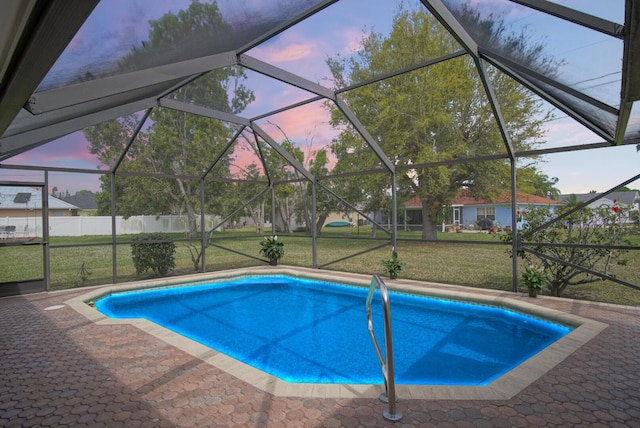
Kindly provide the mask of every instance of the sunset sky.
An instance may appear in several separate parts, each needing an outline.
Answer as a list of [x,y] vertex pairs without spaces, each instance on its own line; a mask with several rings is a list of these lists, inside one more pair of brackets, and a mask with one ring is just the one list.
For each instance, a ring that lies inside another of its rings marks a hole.
[[[387,35],[391,28],[394,12],[400,2],[388,1],[342,0],[246,54],[331,88],[326,58],[338,56],[347,57],[358,51],[363,34],[373,31]],[[479,4],[492,7],[492,11],[505,13],[505,20],[518,29],[539,29],[543,24],[546,37],[543,41],[551,54],[567,60],[561,72],[576,76],[580,82],[584,71],[586,82],[593,75],[599,77],[587,87],[596,94],[602,89],[618,95],[619,91],[621,43],[599,33],[575,28],[575,34],[568,33],[565,25],[555,25],[557,20],[538,21],[540,13],[522,13],[521,9],[505,8],[503,0],[475,0]],[[89,19],[54,68],[53,74],[63,75],[73,69],[74,59],[91,54],[96,59],[119,52],[126,54],[131,46],[147,38],[149,20],[156,19],[170,11],[174,12],[188,7],[189,1],[159,0],[149,1],[138,0],[123,2],[100,2],[100,19]],[[640,154],[633,145],[544,156],[540,168],[546,175],[559,178],[558,186],[562,193],[584,193],[594,190],[602,192],[638,174]],[[277,141],[283,140],[282,132],[270,123],[277,123],[290,139],[302,147],[327,147],[337,132],[328,125],[329,112],[317,102],[258,121],[259,125]],[[9,160],[6,164],[39,165],[89,169],[94,170],[100,167],[98,161],[88,152],[83,133],[79,131]],[[312,97],[309,93],[249,71],[246,85],[254,92],[256,99],[241,115],[249,118]],[[543,147],[556,147],[599,142],[603,140],[559,111],[554,111],[555,119],[546,123],[547,141]],[[557,2],[623,24],[624,0],[592,1],[566,0]],[[49,185],[74,193],[79,190],[99,190],[97,176],[69,174],[50,174]],[[238,25],[244,7],[261,14],[259,0],[219,1],[220,8],[232,25]],[[0,178],[39,182],[41,174],[28,171],[0,170]],[[417,1],[404,1],[405,9],[421,7]],[[109,23],[119,22],[116,34]],[[629,187],[640,188],[640,182],[634,182]]]

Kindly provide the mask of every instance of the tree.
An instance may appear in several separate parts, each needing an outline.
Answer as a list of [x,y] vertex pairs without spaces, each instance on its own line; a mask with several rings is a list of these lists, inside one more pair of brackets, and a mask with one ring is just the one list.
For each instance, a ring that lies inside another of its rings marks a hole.
[[[465,57],[447,61],[351,90],[343,94],[347,103],[391,161],[397,165],[417,165],[505,152],[504,144],[473,61]],[[353,82],[361,82],[409,66],[414,59],[439,57],[458,50],[460,46],[426,10],[408,11],[400,9],[394,17],[393,29],[387,38],[372,32],[362,42],[362,49],[356,56],[348,59],[332,58],[328,60],[336,86],[343,87]],[[424,168],[418,167],[397,179],[401,197],[418,196],[422,205],[423,239],[436,239],[438,217],[461,188],[467,188],[475,196],[490,199],[501,188],[508,188],[509,162],[504,161],[458,163]],[[514,80],[494,69],[489,69],[490,78],[497,94],[512,143],[516,150],[530,149],[543,140],[542,124],[546,117],[541,103]],[[336,170],[344,164],[370,166],[378,164],[374,154],[353,129],[337,108],[332,108],[332,124],[342,130],[332,149],[338,159]],[[510,43],[511,49],[531,52],[531,61],[536,61],[552,69],[550,60],[541,56],[540,49],[524,49],[529,42],[525,34],[505,36],[504,26],[500,24],[482,25],[482,18],[471,9],[465,9],[462,14],[494,38]],[[366,197],[378,200],[383,197],[379,180],[363,188]]]
[[[245,206],[244,210],[251,218],[256,226],[256,233],[264,233],[265,215],[265,207],[270,195],[267,193],[256,199],[250,204]],[[229,199],[239,206],[246,204],[249,200],[257,195],[266,185],[266,181],[264,186],[240,183],[235,183],[234,190],[234,196]],[[258,167],[255,163],[250,163],[244,170],[244,178],[248,180],[264,180],[264,177]]]
[[[295,216],[296,202],[301,200],[302,196],[301,189],[304,189],[304,181],[301,181],[301,174],[273,149],[266,144],[261,144],[261,148],[270,179],[276,184],[274,189],[276,210],[277,216],[280,220],[272,219],[279,231],[286,233],[293,233],[292,224]],[[287,136],[280,126],[271,123],[281,131],[284,137],[283,141],[278,144],[302,165],[305,163],[303,151],[294,144]]]
[[556,187],[559,180],[557,177],[551,177],[538,171],[537,167],[534,165],[529,165],[517,169],[516,180],[518,190],[530,194],[544,197],[556,200],[560,197],[561,191]]
[[[314,226],[317,234],[320,234],[323,226],[330,213],[337,210],[340,204],[336,198],[320,186],[316,186],[316,222]],[[309,171],[317,178],[328,175],[328,166],[329,160],[327,152],[324,148],[314,152],[313,158],[309,160]],[[323,180],[322,185],[331,190],[336,192],[336,182]],[[312,183],[307,183],[307,195],[308,201],[306,205],[309,208],[312,194]],[[313,224],[310,220],[307,225]]]
[[[171,175],[170,179],[155,176],[139,177],[131,176],[116,181],[117,209],[121,215],[185,213],[188,220],[190,236],[196,236],[198,229],[198,212],[200,201],[200,185],[197,179],[187,179],[183,177],[199,177],[231,136],[233,130],[231,126],[215,120],[169,109],[155,108],[150,115],[150,126],[138,136],[128,152],[122,167],[133,173],[155,173]],[[184,42],[193,37],[205,39],[233,32],[231,27],[224,22],[216,3],[206,4],[194,0],[187,9],[174,14],[166,14],[156,21],[151,21],[149,39],[142,49],[135,49],[119,63],[123,70],[143,68],[151,56],[170,50],[178,51]],[[254,100],[253,93],[242,85],[245,75],[237,66],[212,71],[167,96],[175,100],[209,107],[220,111],[237,114]],[[130,116],[93,127],[84,132],[91,145],[91,150],[104,164],[111,165],[118,159],[134,129],[135,117]],[[220,161],[218,173],[228,175],[229,156]],[[102,212],[110,201],[110,195],[100,195],[98,199]],[[106,176],[102,182],[102,191],[107,193],[109,180]]]
[[572,209],[577,208],[580,204],[580,202],[576,194],[570,194],[563,202],[563,203],[562,207],[564,211],[568,211]]
[[[524,243],[531,242],[523,248],[535,251],[521,251],[519,255],[530,265],[537,264],[545,271],[550,283],[550,291],[553,296],[560,296],[568,286],[595,282],[601,280],[600,276],[585,272],[584,268],[606,275],[611,276],[617,263],[626,263],[620,257],[624,250],[611,248],[615,246],[629,245],[628,236],[632,229],[624,224],[628,216],[629,208],[615,204],[611,206],[604,205],[594,209],[586,207],[572,213],[561,221],[557,221],[537,230],[541,226],[546,224],[555,217],[576,208],[573,201],[569,200],[567,204],[558,208],[556,215],[547,207],[530,207],[520,215],[524,225],[521,233]],[[505,235],[507,242],[511,235]]]

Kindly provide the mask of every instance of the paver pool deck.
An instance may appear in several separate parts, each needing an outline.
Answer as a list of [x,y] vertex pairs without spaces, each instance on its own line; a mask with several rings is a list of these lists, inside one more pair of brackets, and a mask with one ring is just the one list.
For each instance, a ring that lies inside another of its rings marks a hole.
[[[398,426],[487,427],[576,426],[591,427],[640,426],[640,308],[543,297],[534,299],[518,294],[443,285],[435,286],[453,293],[468,292],[533,305],[594,321],[593,338],[578,346],[551,367],[540,366],[539,373],[502,397],[493,393],[464,395],[464,391],[446,396],[441,393],[418,393],[399,386],[397,409],[404,414],[399,422],[388,422],[382,415],[387,406],[374,397],[383,389],[331,396],[314,390],[303,396],[300,390],[256,385],[250,377],[236,376],[207,361],[208,357],[175,345],[158,335],[128,323],[100,323],[72,307],[81,297],[106,287],[26,295],[0,299],[0,427],[37,426],[262,427],[335,427]],[[417,284],[409,281],[388,281],[389,287]],[[509,382],[505,381],[493,389],[510,389]],[[358,275],[338,274],[346,281]]]

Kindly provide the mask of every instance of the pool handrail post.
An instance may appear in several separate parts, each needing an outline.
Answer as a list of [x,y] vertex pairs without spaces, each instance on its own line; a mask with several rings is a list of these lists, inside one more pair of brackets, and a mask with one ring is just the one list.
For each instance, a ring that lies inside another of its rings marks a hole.
[[[378,274],[374,274],[370,283],[369,290],[366,302],[366,309],[368,324],[368,330],[381,366],[385,385],[385,393],[380,394],[380,400],[389,404],[388,410],[383,411],[383,416],[387,419],[393,421],[399,421],[403,416],[402,412],[396,410],[396,405],[397,399],[395,391],[394,365],[393,360],[392,335],[390,305],[387,287]],[[371,310],[371,302],[376,288],[380,290],[384,316],[385,349],[386,359],[383,355],[376,338],[373,326]]]

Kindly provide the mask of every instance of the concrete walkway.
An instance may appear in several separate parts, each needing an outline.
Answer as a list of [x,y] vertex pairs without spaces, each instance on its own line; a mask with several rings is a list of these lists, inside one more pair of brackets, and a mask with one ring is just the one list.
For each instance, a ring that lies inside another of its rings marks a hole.
[[536,304],[606,323],[608,328],[509,400],[430,400],[401,398],[397,408],[405,415],[400,422],[388,422],[382,416],[385,405],[373,398],[328,398],[278,397],[256,388],[131,325],[98,325],[63,303],[87,291],[81,290],[0,299],[0,427],[48,426],[205,427],[362,427],[370,426],[509,427],[555,426],[610,427],[623,426],[640,427],[640,309],[549,298],[525,299]]

